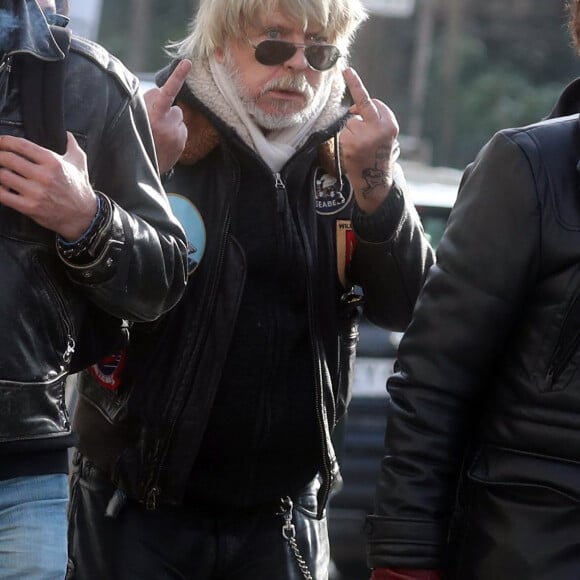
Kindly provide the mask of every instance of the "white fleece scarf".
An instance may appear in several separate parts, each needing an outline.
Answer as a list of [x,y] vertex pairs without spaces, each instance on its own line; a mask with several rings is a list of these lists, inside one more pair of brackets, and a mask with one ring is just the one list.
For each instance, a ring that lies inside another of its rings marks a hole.
[[311,118],[306,123],[302,123],[282,129],[269,131],[267,137],[248,113],[237,92],[234,88],[229,75],[224,66],[217,62],[213,56],[209,60],[210,69],[214,80],[219,90],[226,102],[237,115],[249,133],[255,150],[274,172],[278,172],[310,135],[315,124],[329,97],[332,86],[331,75],[324,75],[321,86],[317,93],[315,111]]

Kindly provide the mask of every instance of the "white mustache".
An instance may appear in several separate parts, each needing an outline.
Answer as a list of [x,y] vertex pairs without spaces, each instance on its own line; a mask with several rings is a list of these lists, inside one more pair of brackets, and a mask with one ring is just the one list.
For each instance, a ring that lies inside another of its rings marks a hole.
[[261,92],[261,96],[270,91],[275,90],[283,90],[299,92],[304,95],[309,102],[314,97],[314,90],[310,84],[309,84],[304,75],[296,75],[280,79],[274,79],[268,82],[263,88]]

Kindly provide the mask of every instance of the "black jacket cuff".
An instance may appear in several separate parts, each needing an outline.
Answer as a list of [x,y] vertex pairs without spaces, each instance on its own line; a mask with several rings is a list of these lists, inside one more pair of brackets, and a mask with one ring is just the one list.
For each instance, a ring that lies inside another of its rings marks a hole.
[[394,181],[388,196],[373,214],[367,214],[360,209],[356,203],[354,204],[352,219],[354,229],[358,237],[367,242],[374,243],[381,243],[386,242],[395,236],[404,214],[405,198],[402,190],[396,182]]

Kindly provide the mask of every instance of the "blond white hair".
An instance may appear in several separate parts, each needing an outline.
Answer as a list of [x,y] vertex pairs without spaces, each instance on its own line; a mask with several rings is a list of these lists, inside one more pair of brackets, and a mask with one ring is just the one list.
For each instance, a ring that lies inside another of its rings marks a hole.
[[196,17],[191,22],[188,36],[180,42],[172,43],[167,47],[169,54],[177,58],[202,58],[212,56],[217,48],[225,47],[228,40],[243,38],[244,31],[258,23],[259,16],[279,10],[293,21],[303,24],[304,28],[314,26],[322,32],[329,42],[338,46],[343,56],[347,57],[353,37],[360,24],[367,18],[367,14],[360,0],[201,0]]

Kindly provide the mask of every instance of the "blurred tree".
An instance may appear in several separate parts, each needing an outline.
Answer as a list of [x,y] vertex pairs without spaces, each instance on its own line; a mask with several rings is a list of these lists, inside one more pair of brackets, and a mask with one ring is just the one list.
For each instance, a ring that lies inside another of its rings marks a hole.
[[456,96],[458,92],[458,86],[460,66],[460,49],[462,41],[465,11],[465,5],[464,0],[445,0],[445,26],[442,41],[443,58],[441,70],[442,82],[441,86],[442,94],[438,149],[441,158],[447,159],[451,157],[451,152],[457,133],[457,114]]
[[[529,0],[519,0],[508,3],[498,0],[489,0],[485,3],[469,0],[465,16],[465,30],[458,47],[458,83],[451,95],[448,90],[449,81],[445,73],[446,59],[443,36],[438,41],[430,82],[432,96],[427,105],[427,124],[424,135],[433,143],[433,163],[464,167],[494,132],[504,127],[523,125],[538,121],[549,113],[563,86],[577,74],[578,63],[570,44],[566,26],[565,0],[557,2],[539,3]],[[449,127],[449,111],[455,128],[452,140],[441,139]]]
[[[494,132],[503,128],[524,125],[538,121],[549,113],[563,87],[564,82],[547,82],[539,85],[530,80],[525,71],[519,70],[510,64],[504,64],[500,67],[490,65],[488,60],[484,58],[485,52],[480,41],[471,40],[463,43],[462,62],[458,86],[453,98],[452,108],[456,130],[454,139],[450,143],[450,149],[444,152],[438,147],[441,128],[438,113],[443,107],[444,91],[434,91],[433,98],[428,105],[428,115],[429,123],[425,133],[433,144],[433,162],[437,164],[450,165],[462,168],[474,158],[478,151]],[[441,81],[434,80],[432,86]]]
[[423,135],[423,119],[425,111],[425,103],[428,90],[428,72],[432,62],[434,26],[437,7],[436,0],[419,0],[417,7],[418,12],[417,19],[416,40],[413,54],[412,65],[409,72],[410,80],[409,89],[410,97],[409,126],[409,135],[416,139],[420,139]]
[[146,70],[146,61],[145,54],[148,36],[151,27],[152,15],[152,0],[131,0],[130,14],[134,17],[130,19],[128,55],[126,62],[127,66],[133,70],[140,71]]
[[487,48],[489,61],[499,63],[508,62],[535,82],[548,82],[568,77],[578,64],[570,45],[569,37],[566,27],[566,8],[567,0],[551,0],[547,2],[539,2],[535,0],[489,0],[482,2],[475,0],[468,0],[470,7],[465,36],[480,38]]
[[187,24],[194,15],[198,5],[197,0],[132,0],[128,2],[120,2],[116,0],[103,0],[103,7],[99,37],[99,42],[105,46],[136,72],[156,71],[167,63],[168,59],[163,49],[167,42],[181,39],[187,33]]

